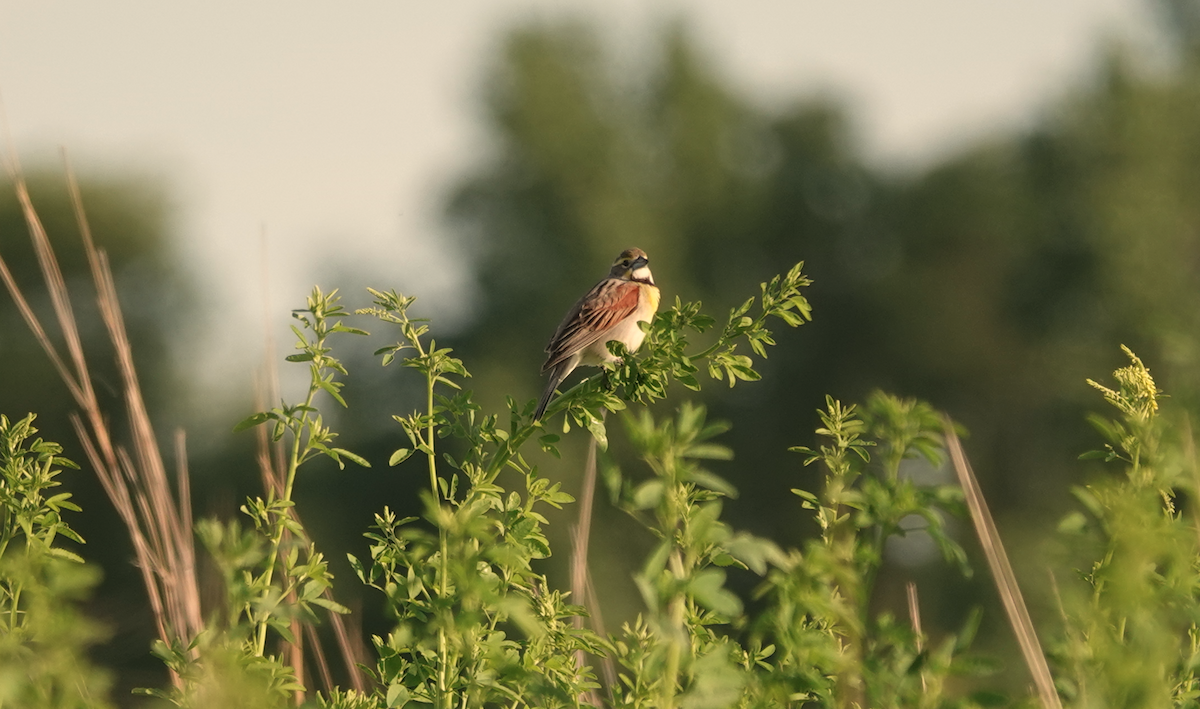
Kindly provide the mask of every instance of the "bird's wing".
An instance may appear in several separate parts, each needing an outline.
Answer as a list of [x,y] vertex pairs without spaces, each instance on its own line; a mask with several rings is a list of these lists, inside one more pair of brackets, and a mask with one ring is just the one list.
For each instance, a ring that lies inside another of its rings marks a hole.
[[580,350],[596,342],[615,326],[636,311],[639,302],[640,288],[638,283],[614,278],[610,278],[600,282],[573,307],[559,327],[546,349],[549,355],[541,371],[548,370]]

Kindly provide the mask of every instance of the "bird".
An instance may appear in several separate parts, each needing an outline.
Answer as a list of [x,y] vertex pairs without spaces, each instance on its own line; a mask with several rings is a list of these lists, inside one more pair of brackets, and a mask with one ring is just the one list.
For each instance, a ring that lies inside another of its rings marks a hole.
[[550,372],[549,380],[539,401],[533,420],[537,421],[542,417],[557,387],[577,366],[598,366],[619,360],[607,348],[608,341],[619,341],[632,353],[640,347],[646,335],[638,324],[650,321],[658,309],[660,294],[648,265],[649,257],[640,248],[630,248],[620,253],[612,264],[609,274],[586,293],[568,312],[546,347],[548,356],[541,373]]

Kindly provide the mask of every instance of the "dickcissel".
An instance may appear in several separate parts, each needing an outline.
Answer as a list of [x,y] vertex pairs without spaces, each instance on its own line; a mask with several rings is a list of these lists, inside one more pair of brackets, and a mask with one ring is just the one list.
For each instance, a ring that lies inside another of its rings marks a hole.
[[645,335],[638,323],[651,321],[658,307],[661,296],[648,266],[649,260],[645,252],[635,247],[622,252],[613,263],[609,275],[598,283],[572,307],[555,332],[546,349],[548,357],[542,368],[543,373],[550,372],[549,380],[538,404],[534,420],[540,419],[559,384],[579,365],[597,366],[618,360],[608,351],[607,342],[619,341],[632,353],[642,344]]

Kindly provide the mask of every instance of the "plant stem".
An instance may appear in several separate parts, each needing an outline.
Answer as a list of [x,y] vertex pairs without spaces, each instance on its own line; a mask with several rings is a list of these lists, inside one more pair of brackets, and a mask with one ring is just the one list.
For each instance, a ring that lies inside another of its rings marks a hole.
[[19,616],[19,601],[22,591],[22,584],[15,583],[11,592],[11,602],[9,627],[8,628],[9,632],[16,630]]
[[[669,639],[667,660],[661,690],[660,708],[671,709],[676,705],[675,697],[682,651],[682,644],[687,640],[684,625],[685,596],[681,592],[677,592],[670,602],[668,608],[669,631],[673,637]],[[677,580],[682,580],[686,575],[678,548],[671,553],[670,562],[671,571]]]
[[[435,443],[434,390],[437,374],[431,369],[426,372],[427,381],[426,402],[428,421],[425,437],[430,484],[433,497],[440,510],[442,499],[438,484]],[[443,625],[438,631],[438,654],[439,658],[438,679],[438,694],[436,705],[448,709],[452,706],[452,699],[448,690],[448,676],[449,654],[446,630]],[[440,600],[447,598],[449,569],[448,558],[448,533],[444,525],[439,523],[439,579],[438,590]],[[427,354],[417,338],[411,338],[421,357]]]
[[[304,412],[298,424],[293,430],[293,439],[286,478],[281,500],[290,503],[297,470],[301,459],[301,450],[304,430],[309,424],[309,416],[308,409],[312,404],[317,388],[311,386],[305,402]],[[289,512],[285,506],[276,518],[270,542],[270,551],[264,575],[264,588],[269,589],[271,585],[279,551],[285,530],[284,518]],[[266,613],[258,622],[256,644],[256,655],[260,657],[264,656],[268,621]],[[320,377],[318,372],[315,376]]]

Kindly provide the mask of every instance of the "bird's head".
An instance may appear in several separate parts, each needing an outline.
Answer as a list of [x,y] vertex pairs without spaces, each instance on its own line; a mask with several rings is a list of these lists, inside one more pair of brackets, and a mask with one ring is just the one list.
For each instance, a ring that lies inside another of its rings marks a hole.
[[649,259],[645,252],[638,248],[632,248],[624,251],[614,260],[610,273],[610,277],[636,281],[653,285],[653,277],[648,266]]

